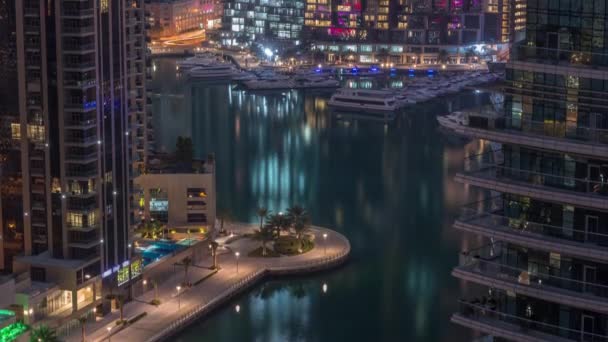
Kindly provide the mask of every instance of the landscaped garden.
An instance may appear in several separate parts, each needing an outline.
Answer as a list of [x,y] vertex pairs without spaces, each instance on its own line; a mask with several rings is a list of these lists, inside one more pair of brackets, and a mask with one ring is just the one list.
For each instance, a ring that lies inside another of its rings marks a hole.
[[296,205],[287,209],[285,213],[274,214],[265,208],[258,208],[258,214],[260,221],[260,225],[251,238],[260,241],[261,246],[247,254],[251,257],[278,257],[282,255],[296,255],[306,253],[314,248],[314,241],[308,233],[310,229],[310,217],[307,211],[302,207]]

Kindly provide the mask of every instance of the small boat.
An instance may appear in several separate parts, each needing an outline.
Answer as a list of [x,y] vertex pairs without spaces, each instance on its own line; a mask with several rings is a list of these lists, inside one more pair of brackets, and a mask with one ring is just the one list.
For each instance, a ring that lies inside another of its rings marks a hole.
[[460,126],[467,125],[468,119],[464,112],[456,111],[446,115],[437,117],[437,121],[439,122],[442,127],[452,130]]
[[391,92],[379,90],[366,90],[341,88],[334,93],[328,102],[329,106],[340,109],[349,110],[360,111],[372,113],[382,113],[393,112],[398,109],[398,102],[394,94]]

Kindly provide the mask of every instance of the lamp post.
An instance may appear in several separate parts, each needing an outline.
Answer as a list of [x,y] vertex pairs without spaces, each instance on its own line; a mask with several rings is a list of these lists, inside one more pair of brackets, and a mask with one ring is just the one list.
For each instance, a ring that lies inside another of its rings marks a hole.
[[108,342],[111,342],[111,332],[112,328],[111,326],[107,326],[107,328],[106,328],[108,332]]
[[237,250],[237,252],[235,252],[236,264],[236,272],[238,275],[239,265],[239,258],[240,254]]
[[323,233],[324,245],[324,255],[326,255],[327,247],[327,243],[326,243],[328,235],[327,233]]
[[178,305],[178,310],[180,310],[181,306],[180,294],[181,286],[177,286],[176,289],[177,289]]

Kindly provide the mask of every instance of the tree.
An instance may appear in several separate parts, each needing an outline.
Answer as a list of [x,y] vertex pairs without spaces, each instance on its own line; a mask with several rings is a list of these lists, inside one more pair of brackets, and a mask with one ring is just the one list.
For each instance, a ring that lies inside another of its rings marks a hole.
[[275,233],[274,235],[273,227],[267,224],[255,232],[254,236],[253,236],[255,240],[257,240],[261,242],[262,251],[262,255],[265,256],[267,255],[267,249],[266,244],[274,239]]
[[182,261],[182,264],[184,268],[184,280],[183,285],[185,286],[189,286],[188,277],[188,271],[193,262],[192,258],[188,256],[189,257],[185,257]]
[[218,269],[218,266],[217,249],[219,246],[219,244],[214,240],[213,239],[210,243],[211,250],[213,259],[213,263],[212,268],[214,269]]
[[82,316],[78,318],[79,324],[80,322],[81,330],[81,341],[84,342],[85,342],[85,325],[87,321],[87,320],[86,316]]
[[267,226],[271,229],[273,233],[275,238],[280,236],[281,231],[288,231],[291,225],[289,219],[286,215],[278,214],[272,214],[267,217]]
[[270,212],[267,208],[261,207],[260,206],[257,210],[257,215],[259,216],[260,220],[260,230],[261,230],[263,226],[263,222]]
[[384,63],[388,63],[389,53],[387,49],[386,48],[379,49],[381,50],[377,52],[376,57]]
[[194,152],[192,140],[190,137],[185,137],[179,136],[177,139],[175,156],[177,162],[191,167],[193,159]]
[[54,329],[52,329],[45,325],[41,325],[31,330],[29,342],[58,342],[59,340]]
[[322,63],[325,61],[325,53],[322,51],[317,49],[312,52],[312,59],[315,64]]
[[476,56],[476,53],[473,48],[466,50],[465,55],[465,57],[467,61],[467,63],[470,63],[472,58]]
[[298,205],[295,205],[287,210],[287,214],[296,234],[297,239],[301,241],[303,234],[307,231],[310,218],[308,212],[302,207]]
[[446,50],[442,49],[443,50],[439,50],[438,55],[438,60],[440,63],[444,63],[448,61],[448,52]]
[[163,230],[163,226],[161,222],[157,220],[145,220],[140,223],[136,229],[136,233],[141,234],[142,238],[157,239],[161,235]]
[[221,233],[225,232],[224,227],[224,221],[230,221],[231,219],[231,215],[229,211],[225,209],[218,209],[217,213],[217,217],[220,221],[220,233]]
[[115,295],[115,299],[116,299],[119,305],[120,315],[120,323],[123,323],[124,321],[124,306],[125,296],[122,294],[119,294]]

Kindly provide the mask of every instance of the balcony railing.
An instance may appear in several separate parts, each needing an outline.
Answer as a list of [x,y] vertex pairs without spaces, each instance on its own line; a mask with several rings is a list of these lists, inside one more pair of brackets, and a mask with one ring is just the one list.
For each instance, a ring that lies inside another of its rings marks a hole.
[[487,161],[487,157],[491,154],[485,154],[475,155],[465,159],[465,173],[477,175],[491,179],[516,181],[541,186],[577,192],[587,193],[599,196],[608,196],[608,180],[592,180],[585,178],[580,178],[544,173],[539,171],[508,167],[500,163]]
[[539,135],[554,138],[587,142],[598,144],[608,144],[608,129],[585,127],[573,122],[538,121],[529,119],[513,118],[509,116],[505,116],[499,115],[495,112],[487,113],[467,112],[468,127],[485,129],[497,131],[513,132],[518,134],[535,136]]
[[608,286],[602,284],[557,276],[541,271],[558,272],[560,270],[554,269],[547,265],[532,262],[528,263],[528,269],[522,269],[506,264],[502,255],[503,249],[501,243],[494,243],[472,250],[461,253],[460,263],[460,267],[495,279],[505,280],[532,287],[539,290],[556,291],[563,293],[564,290],[586,295],[604,298],[608,298]]
[[527,236],[550,237],[574,242],[578,242],[589,246],[608,247],[608,234],[590,231],[582,229],[559,226],[536,222],[531,221],[524,217],[517,218],[504,215],[504,210],[502,202],[502,198],[498,197],[466,205],[461,210],[461,215],[459,221],[470,224],[479,225],[495,230],[505,231],[516,235]]
[[511,59],[514,61],[530,62],[543,64],[558,65],[568,67],[599,68],[608,66],[608,54],[604,53],[599,53],[548,48],[525,45],[525,43],[516,44],[511,48],[512,54]]
[[583,341],[604,342],[608,341],[608,336],[598,334],[591,332],[572,329],[565,327],[505,313],[500,310],[493,304],[484,304],[459,300],[460,313],[463,317],[490,325],[496,326],[498,329],[509,330],[514,333],[522,334],[537,337],[538,340],[544,340],[551,337],[549,335],[555,336],[555,339],[561,341],[568,339],[579,341]]

